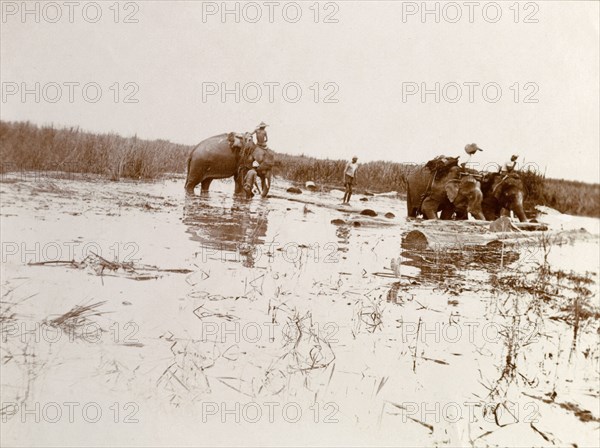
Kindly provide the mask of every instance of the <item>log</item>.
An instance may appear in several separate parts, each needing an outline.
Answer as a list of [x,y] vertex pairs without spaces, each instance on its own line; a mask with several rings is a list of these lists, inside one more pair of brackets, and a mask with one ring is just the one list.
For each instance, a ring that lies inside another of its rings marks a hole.
[[524,222],[513,222],[507,217],[502,217],[494,221],[470,220],[449,221],[441,220],[423,220],[415,221],[415,226],[422,226],[426,228],[441,229],[448,231],[476,232],[480,229],[495,231],[545,231],[549,229],[548,225],[544,223]]
[[584,229],[551,232],[545,231],[492,232],[480,226],[481,231],[462,231],[455,229],[451,232],[446,229],[436,229],[431,226],[421,226],[420,228],[409,231],[402,236],[402,249],[420,252],[427,250],[445,250],[458,249],[479,246],[485,246],[494,247],[502,244],[508,246],[522,245],[533,246],[540,245],[544,237],[549,244],[560,244],[596,238]]
[[[346,213],[360,215],[363,211],[368,210],[363,207],[354,206],[348,205],[334,204],[330,203],[332,198],[328,197],[329,201],[319,200],[318,195],[313,195],[301,197],[294,195],[289,195],[269,194],[269,197],[279,199],[306,204],[322,207]],[[376,214],[384,216],[387,214],[390,218],[387,218],[388,224],[392,214],[390,210],[382,212],[375,211]]]
[[374,217],[362,216],[358,215],[360,216],[351,217],[347,219],[341,219],[339,218],[331,220],[331,223],[335,225],[345,225],[357,227],[361,227],[363,226],[367,227],[372,226],[372,227],[393,226],[399,224],[388,218]]

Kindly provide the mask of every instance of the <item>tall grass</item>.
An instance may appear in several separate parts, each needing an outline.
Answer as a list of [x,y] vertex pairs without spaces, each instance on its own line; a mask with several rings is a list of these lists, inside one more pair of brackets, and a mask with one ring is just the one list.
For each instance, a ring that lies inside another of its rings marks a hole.
[[153,179],[167,172],[184,172],[190,146],[175,144],[165,140],[146,141],[135,137],[125,138],[115,134],[94,134],[82,131],[78,127],[58,128],[47,126],[38,127],[28,122],[8,122],[0,121],[0,155],[2,162],[2,172],[23,170],[42,171],[62,171],[105,175],[112,179],[131,178]]
[[[343,188],[343,174],[345,166],[348,161],[344,160],[319,159],[303,155],[297,156],[278,153],[275,174],[292,181],[302,183],[313,180],[317,185],[325,185],[331,187]],[[415,167],[414,165],[380,161],[361,163],[357,172],[355,189],[359,191],[383,192],[396,191],[402,194],[406,193],[406,178]]]
[[563,213],[567,213],[575,215],[600,217],[600,185],[574,181],[550,179],[546,179],[544,186],[544,194],[541,203],[550,207],[554,208]]
[[600,217],[600,184],[591,184],[582,182],[558,179],[554,179],[546,178],[538,173],[534,172],[520,172],[525,189],[525,208],[530,209],[537,205],[545,205],[567,214],[583,216]]
[[[115,134],[95,134],[83,131],[77,127],[57,128],[50,126],[37,126],[27,122],[12,122],[0,121],[0,171],[61,171],[99,174],[114,180],[124,178],[155,179],[166,173],[185,173],[187,158],[192,146],[173,143],[167,140],[145,140],[134,137],[125,138]],[[526,209],[538,204],[546,205],[565,213],[588,216],[600,217],[600,185],[571,181],[544,178],[540,174],[528,172],[522,174],[526,191]],[[314,181],[317,185],[332,188],[343,188],[343,170],[347,160],[320,159],[303,155],[277,154],[275,175],[302,184],[307,181]],[[357,192],[378,192],[397,191],[401,196],[406,194],[406,177],[415,168],[414,164],[377,161],[360,164],[356,187]]]

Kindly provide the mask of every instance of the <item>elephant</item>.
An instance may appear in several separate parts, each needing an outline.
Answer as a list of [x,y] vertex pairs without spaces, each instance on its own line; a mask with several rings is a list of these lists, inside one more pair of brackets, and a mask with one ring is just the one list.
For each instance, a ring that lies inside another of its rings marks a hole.
[[437,212],[441,210],[441,219],[451,219],[455,212],[458,219],[467,219],[469,213],[476,219],[485,220],[481,207],[483,196],[480,185],[476,178],[475,173],[458,166],[458,157],[454,158],[445,157],[442,165],[431,163],[441,158],[434,159],[434,160],[412,172],[407,179],[407,207],[408,217],[417,217],[421,212],[425,219],[438,219]]
[[523,205],[524,195],[524,185],[518,173],[513,172],[511,173],[487,173],[482,180],[482,191],[484,195],[482,203],[482,210],[487,220],[494,220],[501,216],[507,216],[512,210],[518,218],[520,222],[527,222],[528,220],[525,214]]
[[266,197],[271,187],[272,171],[274,164],[274,156],[272,150],[256,145],[249,134],[239,134],[231,132],[230,133],[217,135],[202,141],[190,152],[187,163],[187,176],[185,186],[186,193],[193,194],[196,186],[201,183],[201,193],[207,193],[213,179],[221,179],[233,177],[235,181],[235,194],[242,193],[243,181],[244,177],[253,161],[258,161],[260,165],[256,172],[261,180],[262,196]]

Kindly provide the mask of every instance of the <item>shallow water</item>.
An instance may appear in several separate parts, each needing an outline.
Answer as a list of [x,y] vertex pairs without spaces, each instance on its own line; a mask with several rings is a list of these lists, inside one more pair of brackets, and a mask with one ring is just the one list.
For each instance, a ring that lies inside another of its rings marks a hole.
[[[341,212],[337,193],[289,195],[279,180],[268,199],[242,200],[232,197],[233,184],[214,182],[208,197],[185,198],[181,178],[149,183],[5,176],[2,192],[3,292],[2,402],[30,406],[68,402],[97,403],[105,417],[91,424],[78,413],[74,422],[49,423],[41,410],[39,424],[29,415],[6,413],[1,442],[52,445],[61,440],[59,428],[68,425],[78,444],[142,443],[196,445],[231,444],[244,442],[295,445],[308,442],[335,445],[366,443],[398,445],[539,445],[548,444],[527,418],[535,410],[535,427],[553,441],[587,445],[598,439],[597,423],[581,421],[574,413],[540,399],[554,389],[557,403],[575,403],[597,416],[598,380],[597,320],[588,321],[577,336],[577,349],[570,354],[573,330],[550,305],[538,312],[528,305],[529,299],[500,291],[493,279],[526,272],[546,257],[552,267],[591,275],[592,304],[598,305],[598,238],[587,238],[545,248],[534,245],[449,247],[423,250],[402,246],[402,236],[420,225],[405,220],[405,202],[389,197],[353,198],[355,211]],[[54,320],[76,306],[97,303],[104,314],[87,316],[101,330],[96,341],[78,334],[51,340],[40,323]],[[153,266],[164,271],[139,268],[133,273],[58,265],[29,265],[34,262],[82,260],[92,251],[108,260]],[[598,220],[547,214],[552,230],[585,228],[598,235]],[[482,406],[510,402],[516,407],[517,421],[497,421]],[[526,341],[533,312],[544,329],[536,328],[534,344]],[[262,412],[256,422],[244,411],[250,402]],[[502,376],[508,353],[517,368]],[[357,213],[362,208],[374,209],[379,215],[372,219]],[[279,410],[301,409],[299,421]],[[461,412],[458,420],[446,414],[453,404]],[[269,438],[277,427],[284,430],[285,438]],[[272,421],[267,417],[270,403],[278,404]],[[123,422],[135,410],[136,423]],[[396,214],[394,219],[382,218],[387,211]],[[170,272],[166,269],[187,269],[186,273]],[[118,402],[119,416],[111,407]]]

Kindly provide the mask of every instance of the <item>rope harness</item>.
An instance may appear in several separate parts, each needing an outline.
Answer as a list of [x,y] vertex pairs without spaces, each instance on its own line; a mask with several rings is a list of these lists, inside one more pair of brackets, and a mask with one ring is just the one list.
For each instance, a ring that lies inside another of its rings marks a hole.
[[506,174],[501,180],[498,184],[496,184],[492,190],[492,194],[494,194],[498,187],[503,183],[509,178],[509,174]]

